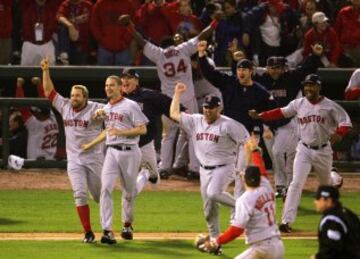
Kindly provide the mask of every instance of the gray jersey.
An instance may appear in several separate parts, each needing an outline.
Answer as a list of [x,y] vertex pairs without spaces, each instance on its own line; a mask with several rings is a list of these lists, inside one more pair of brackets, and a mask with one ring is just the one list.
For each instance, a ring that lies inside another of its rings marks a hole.
[[299,126],[300,136],[301,141],[307,145],[316,146],[322,145],[328,142],[331,134],[333,134],[337,127],[346,126],[352,126],[349,116],[341,106],[325,97],[319,102],[315,104],[311,103],[304,97],[293,100],[285,107],[281,108],[282,113],[286,118],[291,117],[296,115]]
[[261,186],[255,189],[245,191],[236,201],[235,218],[232,220],[231,225],[237,227],[245,229],[245,233],[246,243],[249,244],[270,238],[274,236],[280,236],[278,228],[276,224],[275,211],[275,194],[268,183],[263,183]]
[[50,159],[54,159],[56,153],[57,145],[58,133],[59,135],[58,125],[54,114],[51,111],[49,118],[43,121],[36,119],[35,116],[31,116],[25,121],[25,126],[28,131],[27,152],[27,159],[36,159],[41,158]]
[[103,145],[97,145],[89,151],[83,151],[80,146],[90,142],[100,134],[103,129],[103,125],[101,121],[91,119],[96,110],[102,108],[104,104],[88,101],[87,105],[81,110],[77,111],[72,108],[70,99],[62,97],[60,94],[56,93],[55,97],[52,99],[52,103],[62,116],[64,124],[66,139],[66,148],[68,161],[75,161],[78,163],[85,165],[95,159],[103,159]]
[[161,92],[172,98],[175,88],[175,86],[179,81],[187,85],[187,90],[181,97],[181,101],[184,105],[195,98],[190,57],[197,51],[198,38],[196,37],[176,46],[173,46],[163,49],[147,41],[144,48],[144,55],[156,64],[158,73],[161,83]]
[[203,115],[199,114],[188,114],[181,112],[180,126],[191,136],[195,151],[196,156],[202,165],[211,166],[224,164],[235,163],[239,144],[243,143],[249,136],[249,134],[243,125],[236,121],[228,117],[221,115],[214,123],[210,124],[207,123]]
[[[143,125],[148,123],[148,119],[142,112],[139,104],[133,101],[126,98],[124,98],[119,101],[113,104],[108,103],[104,108],[106,113],[105,124],[106,128],[113,127],[119,129],[130,129],[138,126]],[[107,135],[106,140],[106,145],[110,145],[125,144],[131,145],[138,144],[140,136],[133,137],[115,136],[111,136]]]
[[356,69],[353,73],[351,77],[345,90],[345,92],[351,90],[351,89],[360,88],[360,68],[358,69]]

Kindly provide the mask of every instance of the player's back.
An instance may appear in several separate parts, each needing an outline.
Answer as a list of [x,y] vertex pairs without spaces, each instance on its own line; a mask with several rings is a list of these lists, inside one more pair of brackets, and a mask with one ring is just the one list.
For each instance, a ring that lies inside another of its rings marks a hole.
[[245,228],[246,243],[249,244],[256,242],[275,236],[280,236],[280,234],[276,223],[275,212],[275,195],[273,191],[269,188],[263,187],[262,186],[255,189],[247,190],[236,202],[236,211],[235,222],[241,226]]

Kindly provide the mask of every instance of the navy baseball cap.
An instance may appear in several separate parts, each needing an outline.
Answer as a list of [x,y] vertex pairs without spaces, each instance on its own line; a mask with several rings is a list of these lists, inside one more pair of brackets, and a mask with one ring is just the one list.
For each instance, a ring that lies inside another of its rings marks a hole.
[[121,77],[125,77],[125,76],[133,78],[135,78],[139,79],[140,77],[139,73],[134,69],[124,69],[122,72]]
[[337,187],[327,185],[323,185],[318,187],[315,197],[316,200],[318,200],[321,198],[330,198],[335,201],[338,201],[340,197],[339,191]]
[[210,109],[221,106],[222,104],[221,99],[217,96],[213,95],[209,95],[207,96],[206,96],[205,100],[202,106],[208,108],[212,108]]
[[247,185],[256,187],[257,186],[260,184],[261,174],[259,167],[255,166],[248,166],[245,171],[245,172],[244,178]]
[[282,67],[287,65],[287,61],[285,57],[277,56],[272,56],[267,59],[267,61],[266,65],[269,67],[275,68],[276,67]]
[[240,59],[242,60],[238,61],[237,66],[237,68],[242,68],[253,69],[254,66],[253,62],[247,59]]
[[305,77],[304,81],[302,81],[302,85],[309,84],[316,84],[320,86],[321,86],[322,83],[321,80],[320,76],[316,75],[318,74],[310,74]]

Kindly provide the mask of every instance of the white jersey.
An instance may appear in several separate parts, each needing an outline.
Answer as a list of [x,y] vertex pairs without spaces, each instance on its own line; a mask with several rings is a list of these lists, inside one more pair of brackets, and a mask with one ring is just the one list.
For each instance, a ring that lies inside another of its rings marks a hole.
[[346,92],[351,89],[360,88],[360,68],[358,69],[356,69],[353,73],[345,90],[345,92]]
[[192,114],[192,115],[181,112],[180,126],[191,136],[195,151],[195,154],[201,164],[207,166],[213,166],[225,164],[235,163],[239,145],[245,142],[249,136],[248,132],[242,124],[228,117],[221,115],[214,123],[210,124],[207,123],[203,115],[199,114]]
[[[245,229],[245,240],[246,244],[250,244],[276,236],[280,236],[280,234],[276,223],[275,210],[275,195],[270,185],[264,182],[261,186],[255,189],[245,191],[236,201],[235,210],[235,216],[231,223],[232,226]],[[265,179],[261,179],[262,183]]]
[[[126,98],[122,98],[121,100],[113,104],[108,103],[104,108],[106,113],[105,124],[106,128],[113,127],[119,129],[130,129],[138,126],[143,125],[148,123],[148,119],[142,112],[140,107],[138,103]],[[140,136],[133,137],[115,136],[111,136],[107,135],[106,141],[106,145],[114,145],[123,144],[134,145],[139,143]]]
[[325,97],[319,102],[315,104],[311,103],[304,97],[293,100],[285,107],[281,108],[283,115],[287,118],[294,116],[296,116],[299,126],[300,139],[305,144],[313,146],[320,146],[328,142],[331,134],[333,134],[337,127],[346,126],[351,127],[352,125],[349,116],[341,106]]
[[56,94],[52,101],[53,106],[57,109],[62,116],[65,130],[66,141],[67,161],[75,161],[80,164],[85,165],[94,160],[103,160],[103,145],[97,145],[89,151],[84,151],[81,149],[81,145],[91,142],[95,138],[103,131],[103,123],[98,120],[93,120],[92,117],[96,110],[102,108],[104,104],[88,101],[87,105],[81,110],[77,111],[72,108],[70,99],[62,97],[60,94],[56,93]]
[[195,37],[181,44],[164,49],[161,48],[149,42],[146,42],[143,53],[148,58],[156,64],[158,76],[161,82],[161,92],[172,98],[174,94],[175,86],[179,81],[187,85],[187,90],[181,97],[181,101],[185,106],[190,100],[195,99],[195,95],[193,83],[191,64],[191,55],[197,52],[198,37]]
[[57,141],[59,132],[58,128],[58,124],[56,120],[55,116],[51,111],[49,118],[43,121],[39,120],[34,116],[30,116],[25,122],[25,126],[28,132],[27,151],[27,159],[35,159],[42,158],[50,160],[54,158],[57,148]]

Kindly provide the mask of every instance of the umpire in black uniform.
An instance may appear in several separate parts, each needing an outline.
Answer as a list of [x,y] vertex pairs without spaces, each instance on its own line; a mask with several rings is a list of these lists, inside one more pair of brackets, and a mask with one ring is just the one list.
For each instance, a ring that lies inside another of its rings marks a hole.
[[314,203],[317,212],[323,213],[323,216],[320,222],[318,230],[319,249],[317,253],[310,258],[323,259],[360,259],[360,222],[358,216],[348,209],[342,206],[339,200],[339,193],[338,189],[332,186],[320,186],[317,191]]

